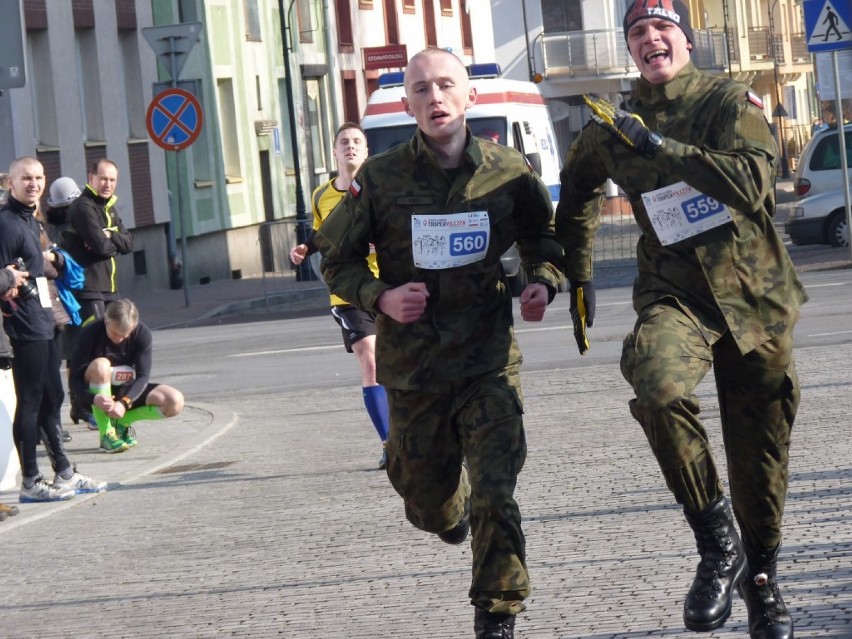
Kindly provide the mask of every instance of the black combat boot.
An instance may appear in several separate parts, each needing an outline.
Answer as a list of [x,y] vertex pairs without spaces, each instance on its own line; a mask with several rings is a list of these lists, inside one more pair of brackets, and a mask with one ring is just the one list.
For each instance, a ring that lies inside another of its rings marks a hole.
[[475,611],[475,639],[514,639],[514,635],[515,615],[510,614],[492,613],[476,606]]
[[455,526],[445,531],[438,533],[438,537],[447,544],[458,545],[464,543],[467,538],[470,528],[470,503],[469,498],[465,503],[464,511],[461,519]]
[[748,575],[739,586],[739,592],[747,607],[748,613],[750,639],[794,639],[793,622],[779,591],[776,574],[778,547],[769,552],[760,553],[746,546],[749,568]]
[[703,632],[715,630],[724,624],[731,612],[733,591],[747,573],[747,560],[739,538],[728,502],[724,496],[702,512],[692,513],[685,510],[685,516],[694,532],[700,557],[695,578],[684,603],[684,624],[690,630]]

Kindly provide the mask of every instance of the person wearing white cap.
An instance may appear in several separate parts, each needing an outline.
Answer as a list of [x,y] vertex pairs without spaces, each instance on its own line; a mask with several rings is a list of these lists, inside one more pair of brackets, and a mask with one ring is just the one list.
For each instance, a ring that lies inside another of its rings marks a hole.
[[[73,178],[64,176],[53,181],[50,186],[47,201],[49,207],[46,213],[48,235],[57,244],[64,245],[63,234],[67,226],[67,218],[69,207],[81,194],[81,189]],[[69,386],[70,418],[75,425],[81,421],[92,430],[97,430],[97,423],[87,406],[80,406]],[[65,328],[60,341],[62,357],[69,365],[79,327],[72,324]]]

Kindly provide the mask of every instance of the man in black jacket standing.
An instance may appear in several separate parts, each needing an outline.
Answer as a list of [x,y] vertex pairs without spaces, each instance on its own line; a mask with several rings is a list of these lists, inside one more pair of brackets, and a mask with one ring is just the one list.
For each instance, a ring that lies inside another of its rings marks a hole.
[[[81,306],[80,315],[84,325],[103,317],[106,305],[119,298],[116,256],[131,253],[134,247],[133,237],[124,225],[114,207],[117,200],[115,193],[119,170],[113,161],[103,158],[92,163],[87,176],[88,182],[82,193],[69,206],[61,244],[68,252],[85,270],[85,280],[83,289],[73,292]],[[81,419],[90,423],[88,407],[79,403],[74,393],[70,393],[71,419],[75,424]],[[70,327],[65,336],[68,353],[73,352],[79,331],[79,327]]]
[[67,227],[63,235],[63,246],[69,253],[85,270],[85,281],[83,289],[74,293],[82,307],[80,313],[84,324],[103,317],[105,306],[119,297],[116,256],[133,252],[134,245],[131,233],[127,230],[114,207],[118,197],[114,194],[118,177],[118,169],[114,162],[104,158],[94,162],[90,168],[86,187],[78,198],[72,202],[68,210]]

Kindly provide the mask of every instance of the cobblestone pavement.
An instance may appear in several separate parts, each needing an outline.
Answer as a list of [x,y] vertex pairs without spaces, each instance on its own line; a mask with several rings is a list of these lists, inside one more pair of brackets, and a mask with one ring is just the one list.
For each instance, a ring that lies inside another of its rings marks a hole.
[[[61,504],[22,505],[22,514],[0,524],[3,576],[0,592],[0,636],[7,638],[286,637],[295,639],[420,637],[453,639],[471,636],[472,610],[466,602],[471,555],[468,546],[449,547],[404,522],[400,502],[382,473],[374,470],[377,446],[355,386],[319,392],[258,395],[221,405],[193,406],[185,415],[164,424],[139,429],[140,446],[131,455],[101,456],[77,426],[69,450],[83,471],[112,480],[110,492]],[[526,639],[684,638],[697,636],[683,630],[680,609],[696,563],[692,535],[667,492],[641,432],[627,414],[628,389],[610,365],[524,373],[529,456],[517,493],[524,518],[533,591],[515,636]],[[852,637],[852,474],[848,416],[852,344],[803,349],[797,353],[800,376],[806,383],[792,450],[790,491],[780,569],[784,592],[797,623],[797,638]],[[713,443],[721,441],[711,378],[698,389]],[[702,635],[709,638],[747,637],[745,609],[737,597],[731,619],[722,630]]]
[[[110,481],[110,491],[60,504],[23,504],[21,514],[0,523],[0,638],[209,638],[228,637],[308,639],[416,637],[450,639],[472,636],[472,610],[466,602],[471,549],[447,546],[405,523],[399,499],[376,466],[376,442],[356,385],[313,392],[285,391],[203,403],[193,402],[179,418],[139,429],[140,445],[128,455],[98,454],[95,434],[73,425],[69,452],[82,471]],[[529,364],[523,374],[529,456],[517,492],[524,520],[533,593],[515,631],[518,639],[613,639],[698,637],[683,630],[680,609],[697,561],[691,532],[670,497],[641,431],[628,415],[629,390],[613,365],[541,369]],[[852,444],[848,432],[852,343],[796,349],[804,395],[793,437],[790,486],[779,572],[785,597],[796,620],[796,638],[852,638]],[[270,312],[258,283],[244,280],[193,288],[193,305],[182,308],[182,291],[139,297],[143,318],[158,327],[259,318]],[[849,267],[848,249],[797,247],[790,251],[800,269]],[[699,388],[703,414],[720,463],[724,463],[712,375]],[[710,638],[747,637],[745,607],[737,596],[731,618],[723,629],[699,636]],[[324,292],[306,294],[302,312],[325,314]],[[16,503],[17,492],[6,491],[0,501]]]

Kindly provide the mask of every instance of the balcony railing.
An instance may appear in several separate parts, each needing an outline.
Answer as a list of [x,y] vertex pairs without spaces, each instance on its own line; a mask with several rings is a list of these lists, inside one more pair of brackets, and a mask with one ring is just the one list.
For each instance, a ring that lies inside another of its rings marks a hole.
[[769,31],[768,27],[753,27],[748,29],[748,40],[750,55],[750,59],[753,61],[765,60],[770,59],[770,50]]
[[811,55],[807,47],[807,41],[804,33],[796,33],[790,35],[792,61],[795,63],[799,63],[803,62],[807,63],[811,62]]
[[[620,76],[637,71],[629,52],[621,29],[572,31],[551,31],[540,34],[545,77],[559,77]],[[721,70],[725,68],[726,57],[724,33],[716,31],[695,30],[695,45],[691,57],[696,67],[708,70]]]
[[637,71],[629,53],[622,30],[601,30],[545,32],[542,36],[542,52],[546,75],[593,76],[621,75]]
[[753,61],[774,60],[777,64],[785,64],[786,58],[783,43],[783,37],[779,34],[773,34],[770,39],[770,31],[768,27],[751,27],[748,32],[748,38],[750,54],[750,59]]

